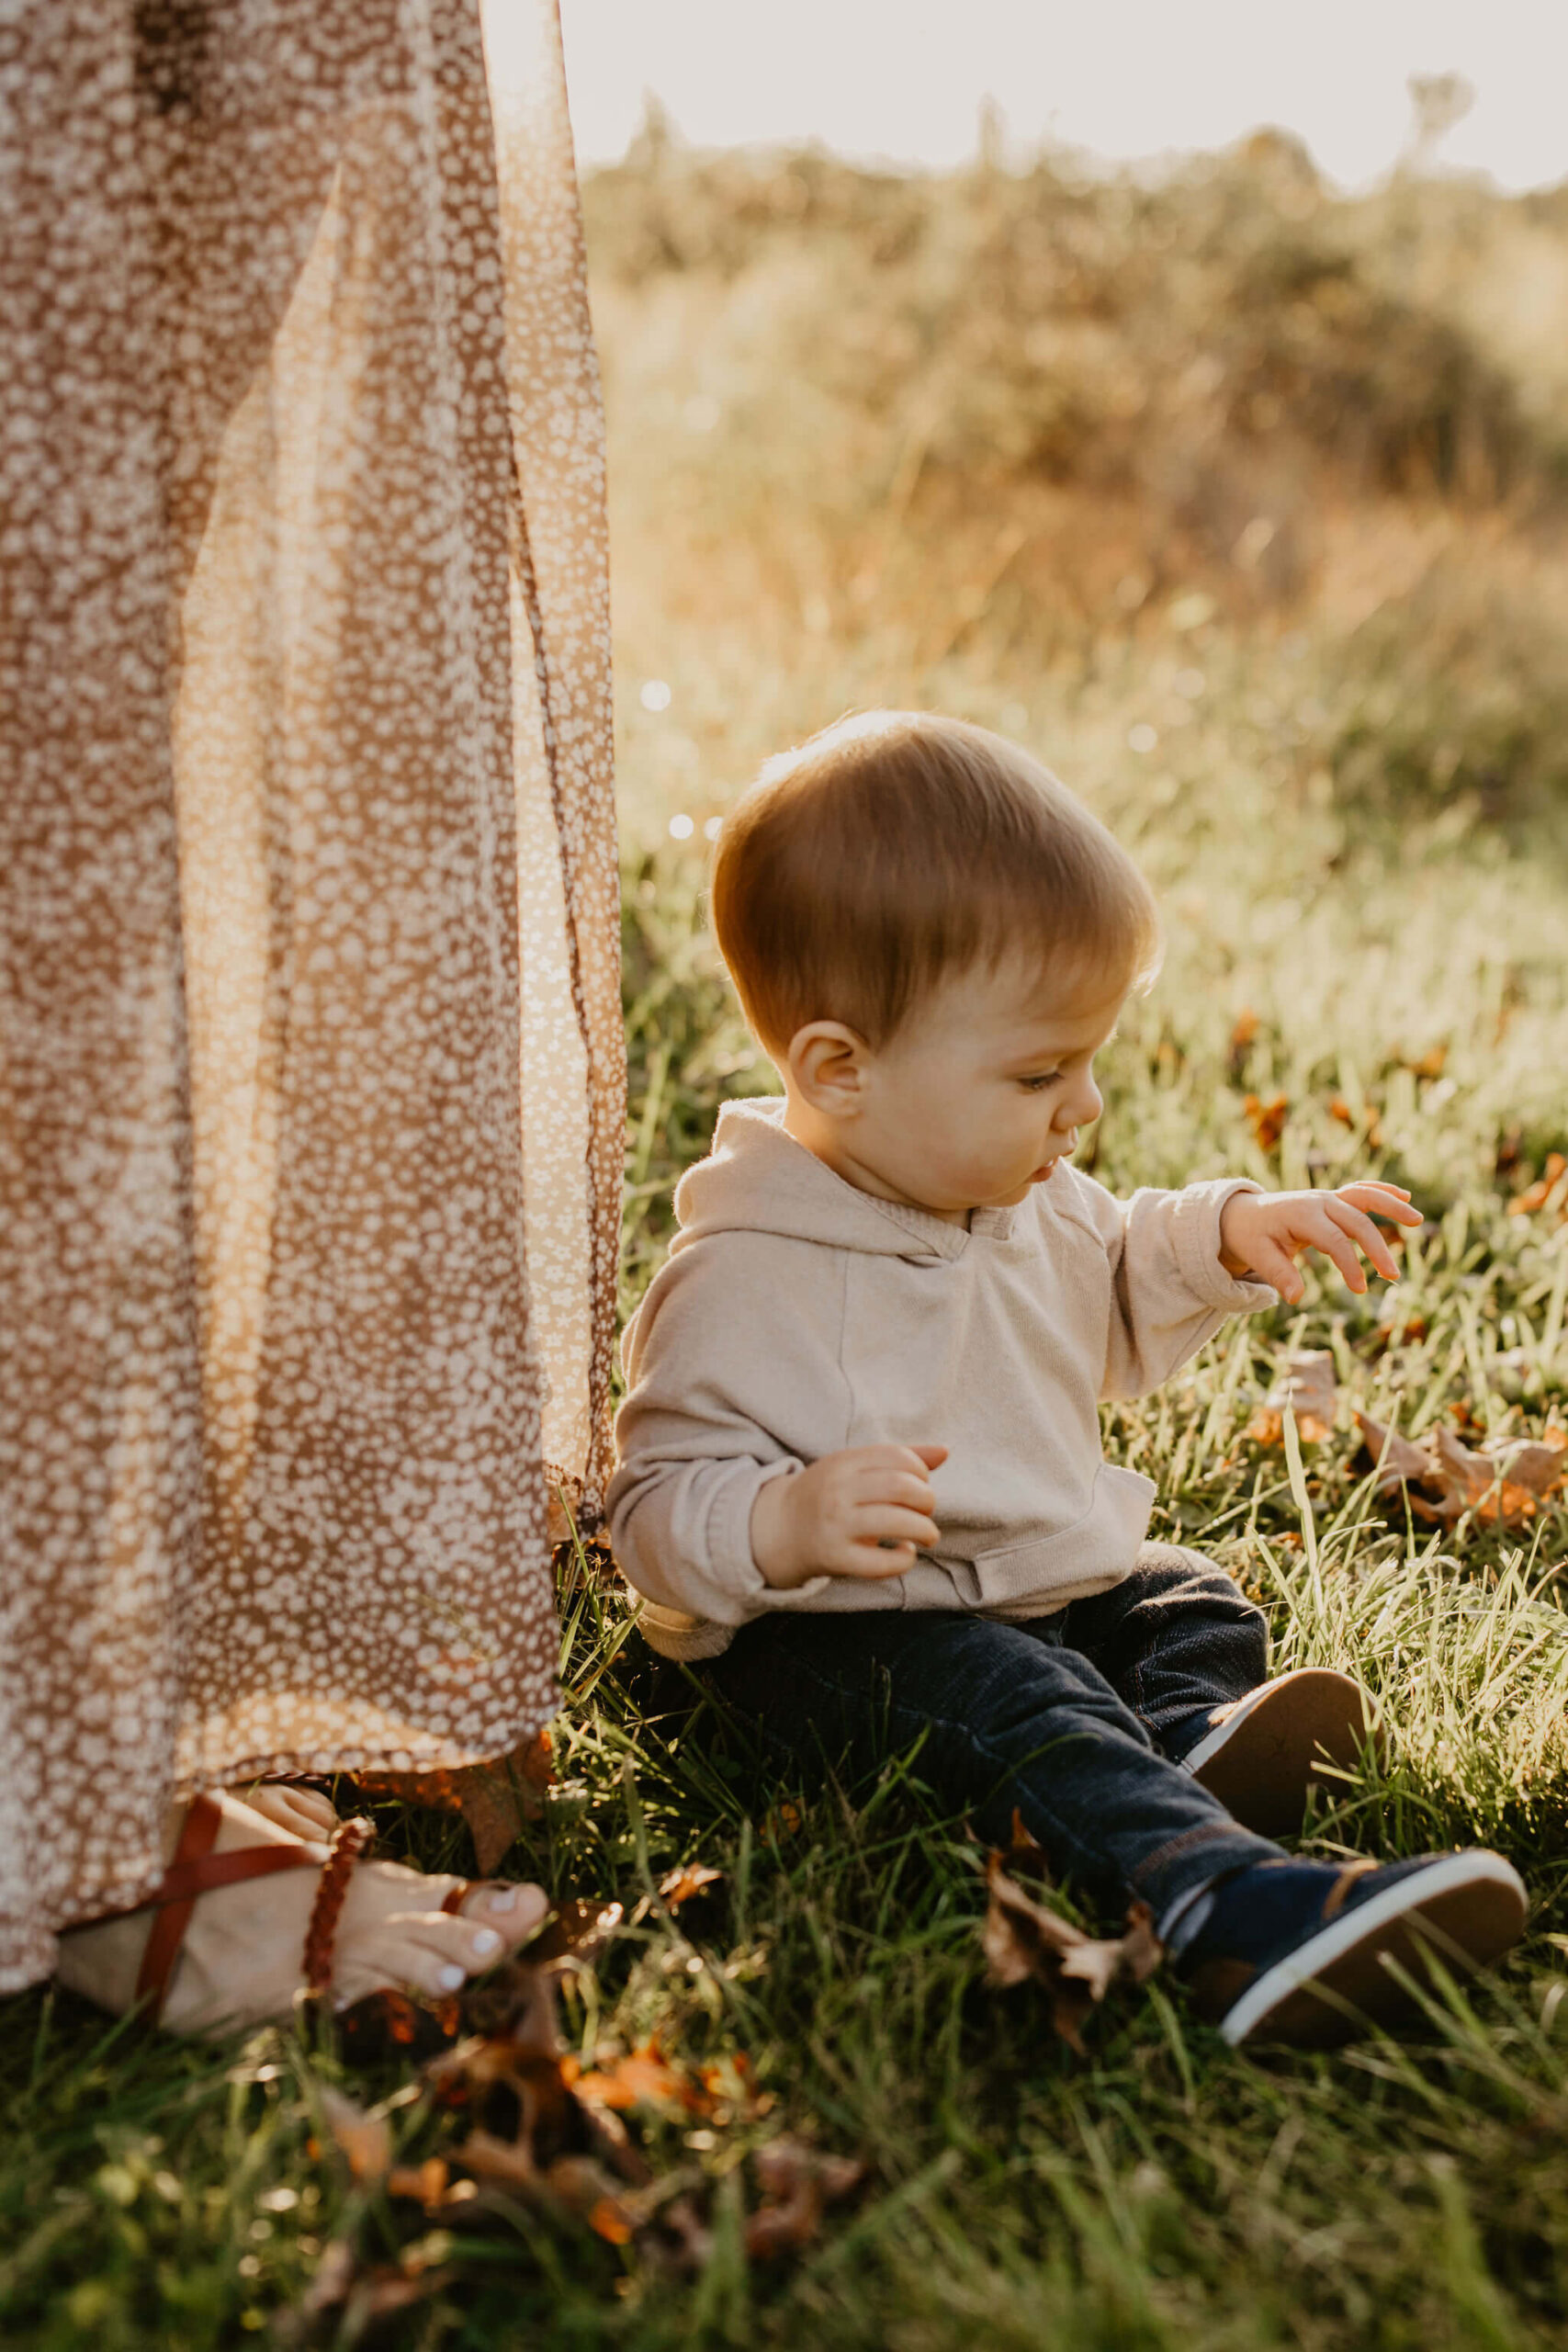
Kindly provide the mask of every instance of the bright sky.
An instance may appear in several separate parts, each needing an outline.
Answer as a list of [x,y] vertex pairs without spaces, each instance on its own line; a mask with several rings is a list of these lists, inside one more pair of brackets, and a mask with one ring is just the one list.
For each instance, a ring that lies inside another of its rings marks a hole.
[[1445,164],[1484,170],[1509,189],[1568,179],[1568,7],[1560,0],[560,0],[573,119],[581,162],[617,160],[642,118],[645,92],[655,91],[683,137],[699,146],[818,141],[846,154],[947,166],[974,154],[981,99],[994,96],[1005,117],[1009,157],[1023,158],[1046,136],[1118,160],[1220,146],[1267,122],[1301,135],[1322,169],[1344,186],[1361,187],[1387,171],[1412,128],[1407,76],[1461,72],[1476,88],[1475,107],[1441,142]]

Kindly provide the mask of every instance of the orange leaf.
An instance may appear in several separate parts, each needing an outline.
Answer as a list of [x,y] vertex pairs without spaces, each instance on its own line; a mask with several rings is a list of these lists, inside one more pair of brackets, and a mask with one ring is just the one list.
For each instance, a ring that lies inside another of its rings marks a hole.
[[1417,1444],[1393,1434],[1371,1418],[1358,1413],[1355,1418],[1368,1449],[1380,1467],[1376,1491],[1384,1497],[1405,1487],[1413,1513],[1427,1521],[1449,1526],[1468,1516],[1505,1531],[1529,1523],[1561,1476],[1561,1458],[1551,1446],[1526,1443],[1504,1450],[1497,1455],[1466,1447],[1448,1428],[1438,1424]]
[[419,2202],[428,2208],[438,2206],[444,2199],[448,2184],[449,2169],[445,2160],[432,2155],[417,2166],[395,2166],[386,2176],[386,2188],[390,2196]]
[[722,1872],[696,1862],[672,1868],[660,1883],[659,1893],[669,1908],[672,1910],[707,1887],[721,1881]]
[[1549,1155],[1542,1176],[1508,1204],[1509,1216],[1522,1216],[1551,1207],[1568,1215],[1568,1160],[1562,1153],[1553,1152]]
[[602,2196],[594,2201],[587,2215],[588,2225],[593,2232],[612,2245],[624,2246],[634,2236],[634,2226],[624,2206],[612,2196]]
[[1298,1434],[1303,1442],[1320,1443],[1331,1436],[1338,1410],[1334,1356],[1328,1351],[1300,1351],[1289,1352],[1282,1361],[1282,1377],[1267,1395],[1244,1433],[1257,1443],[1270,1445],[1282,1442],[1284,1410],[1288,1408],[1295,1414]]
[[346,2159],[355,2179],[371,2184],[381,2179],[388,2172],[391,2157],[391,2133],[386,2117],[374,2115],[326,2083],[317,2086],[321,2108],[335,2144]]
[[[1565,1457],[1562,1443],[1551,1443],[1552,1432],[1548,1432],[1544,1442],[1521,1441],[1495,1450],[1494,1458],[1500,1476],[1543,1499],[1562,1484],[1565,1473]],[[1555,1432],[1560,1440],[1564,1433]]]
[[1283,1093],[1276,1094],[1267,1104],[1258,1095],[1249,1093],[1244,1099],[1244,1111],[1259,1148],[1267,1153],[1276,1148],[1284,1128],[1290,1109],[1289,1098]]

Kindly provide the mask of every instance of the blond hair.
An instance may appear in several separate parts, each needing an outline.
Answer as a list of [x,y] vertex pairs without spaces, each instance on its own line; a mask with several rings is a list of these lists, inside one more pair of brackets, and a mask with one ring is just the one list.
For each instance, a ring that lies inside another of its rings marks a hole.
[[981,728],[933,715],[880,711],[853,715],[769,763],[722,825],[711,882],[714,930],[750,1025],[766,1050],[780,1057],[800,1027],[818,1018],[844,1022],[879,1051],[944,977],[1018,953],[1037,960],[1068,1000],[1092,988],[1107,996],[1146,984],[1157,968],[1162,941],[1152,893],[1130,855],[1057,779],[1019,748]]

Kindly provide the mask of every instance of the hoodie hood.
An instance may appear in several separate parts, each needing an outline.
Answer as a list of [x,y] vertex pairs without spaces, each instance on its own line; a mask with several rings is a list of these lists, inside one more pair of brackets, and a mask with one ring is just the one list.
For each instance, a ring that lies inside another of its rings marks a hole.
[[[677,1187],[673,1202],[680,1229],[671,1253],[726,1229],[763,1232],[864,1254],[908,1260],[954,1258],[964,1253],[970,1232],[922,1210],[879,1199],[851,1185],[784,1131],[783,1098],[730,1102],[720,1111],[710,1156],[690,1168]],[[988,1226],[999,1231],[1011,1223],[1012,1210],[982,1212]]]

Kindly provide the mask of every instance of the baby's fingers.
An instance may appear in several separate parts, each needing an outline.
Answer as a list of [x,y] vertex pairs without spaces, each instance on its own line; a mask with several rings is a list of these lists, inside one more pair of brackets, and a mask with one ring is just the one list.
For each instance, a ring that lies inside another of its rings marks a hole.
[[862,1507],[853,1514],[852,1539],[858,1544],[879,1544],[889,1542],[930,1546],[939,1541],[939,1531],[932,1518],[920,1511],[891,1505]]
[[868,1472],[859,1483],[854,1508],[861,1510],[880,1506],[901,1506],[923,1514],[931,1511],[933,1499],[932,1488],[926,1475],[906,1471]]
[[1268,1236],[1259,1236],[1250,1248],[1249,1277],[1272,1286],[1287,1303],[1297,1304],[1303,1295],[1304,1285],[1289,1251]]
[[877,1580],[907,1574],[920,1556],[913,1542],[882,1542],[856,1540],[846,1540],[823,1559],[820,1572],[840,1577]]
[[1404,1226],[1418,1226],[1423,1221],[1421,1211],[1413,1204],[1407,1190],[1379,1180],[1362,1180],[1339,1187],[1332,1197],[1355,1208]]
[[[1301,1242],[1330,1259],[1351,1291],[1359,1294],[1366,1290],[1367,1283],[1355,1245],[1337,1218],[1326,1210],[1302,1224],[1299,1234]],[[1375,1228],[1366,1228],[1375,1236]]]
[[[1333,1222],[1366,1257],[1382,1276],[1390,1281],[1398,1280],[1399,1270],[1384,1238],[1368,1216],[1337,1195],[1326,1212]],[[1361,1280],[1352,1284],[1353,1289],[1365,1289],[1365,1282]],[[1336,1262],[1343,1263],[1336,1251]]]

